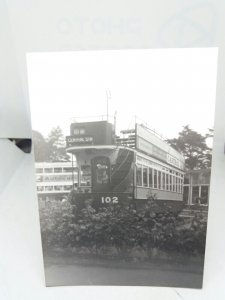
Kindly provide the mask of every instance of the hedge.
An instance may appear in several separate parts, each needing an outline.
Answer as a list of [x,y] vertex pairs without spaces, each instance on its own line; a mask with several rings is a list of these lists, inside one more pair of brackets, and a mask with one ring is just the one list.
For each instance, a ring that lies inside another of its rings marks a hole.
[[159,211],[156,203],[148,203],[144,209],[138,211],[131,207],[110,206],[101,208],[97,211],[91,207],[90,202],[79,213],[76,213],[76,207],[67,202],[63,202],[53,200],[46,202],[40,200],[40,219],[43,248],[49,248],[74,249],[75,252],[108,255],[113,253],[113,255],[127,257],[133,254],[137,249],[148,257],[152,257],[152,253],[157,249],[168,254],[173,253],[192,255],[204,254],[205,249],[206,229],[206,217],[201,214],[197,214],[192,218],[186,219],[179,216],[180,212],[168,210]]

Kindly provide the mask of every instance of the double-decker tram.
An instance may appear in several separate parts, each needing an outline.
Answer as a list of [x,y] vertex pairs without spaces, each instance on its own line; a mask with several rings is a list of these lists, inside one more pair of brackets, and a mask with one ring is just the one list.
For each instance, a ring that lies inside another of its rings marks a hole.
[[157,200],[168,201],[183,201],[183,195],[184,165],[184,160],[183,156],[155,134],[155,133],[143,125],[135,123],[135,129],[125,130],[121,131],[121,136],[116,136],[114,130],[114,125],[107,121],[97,121],[93,122],[86,122],[72,123],[70,127],[70,136],[66,136],[67,144],[67,152],[71,153],[76,160],[76,168],[78,171],[78,181],[74,185],[73,193],[75,201],[81,205],[87,200],[91,199],[96,207],[109,204],[126,204],[132,202],[136,204],[146,202],[146,200],[153,198]]

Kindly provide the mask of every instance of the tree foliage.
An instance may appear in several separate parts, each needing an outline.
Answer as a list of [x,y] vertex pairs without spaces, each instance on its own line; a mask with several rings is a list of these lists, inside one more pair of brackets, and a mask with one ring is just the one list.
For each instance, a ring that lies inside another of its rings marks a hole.
[[33,141],[34,149],[35,161],[38,162],[58,162],[67,161],[69,160],[69,156],[66,152],[66,145],[65,138],[60,127],[58,126],[54,128],[53,128],[46,139],[45,139],[41,133],[37,131],[33,131]]
[[185,158],[185,165],[187,170],[192,170],[196,169],[209,168],[211,165],[211,148],[209,148],[206,142],[206,138],[212,137],[213,133],[212,129],[211,131],[204,136],[190,128],[187,124],[179,134],[178,138],[171,139],[167,140],[171,146],[183,154]]
[[49,152],[48,145],[45,139],[42,135],[42,134],[37,131],[33,131],[33,144],[35,159],[36,162],[41,162],[48,161],[49,159]]
[[66,145],[65,138],[60,127],[58,126],[54,128],[53,128],[49,134],[47,140],[47,142],[49,150],[49,160],[55,162],[64,161],[68,161],[69,159],[69,157],[67,153],[66,152]]

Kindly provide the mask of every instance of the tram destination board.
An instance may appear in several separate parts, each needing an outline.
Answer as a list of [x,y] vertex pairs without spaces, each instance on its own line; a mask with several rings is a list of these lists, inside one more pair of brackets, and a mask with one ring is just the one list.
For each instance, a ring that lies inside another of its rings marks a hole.
[[91,136],[68,136],[67,135],[66,140],[67,147],[77,146],[86,145],[93,145],[94,143],[94,138]]
[[105,121],[97,121],[93,122],[80,122],[72,123],[70,127],[70,136],[67,136],[66,139],[67,147],[77,146],[100,145],[109,145],[114,143],[113,138],[114,134],[113,133],[113,129],[112,124]]

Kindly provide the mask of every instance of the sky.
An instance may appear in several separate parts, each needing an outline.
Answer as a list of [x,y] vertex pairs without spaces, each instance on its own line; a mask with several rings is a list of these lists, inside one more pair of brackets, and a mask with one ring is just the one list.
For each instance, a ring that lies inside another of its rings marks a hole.
[[27,54],[28,85],[33,129],[39,131],[46,137],[53,127],[60,126],[65,135],[69,135],[70,124],[75,117],[80,117],[75,120],[93,120],[87,116],[94,116],[107,115],[107,100],[106,91],[110,91],[111,96],[108,102],[108,113],[113,116],[116,111],[117,121],[117,131],[133,127],[135,116],[139,117],[141,121],[167,138],[177,137],[183,126],[189,124],[192,129],[204,134],[214,125],[214,117],[216,90],[217,60],[217,48],[204,48],[184,49],[162,49],[128,50],[83,51],[65,52],[31,53]]

